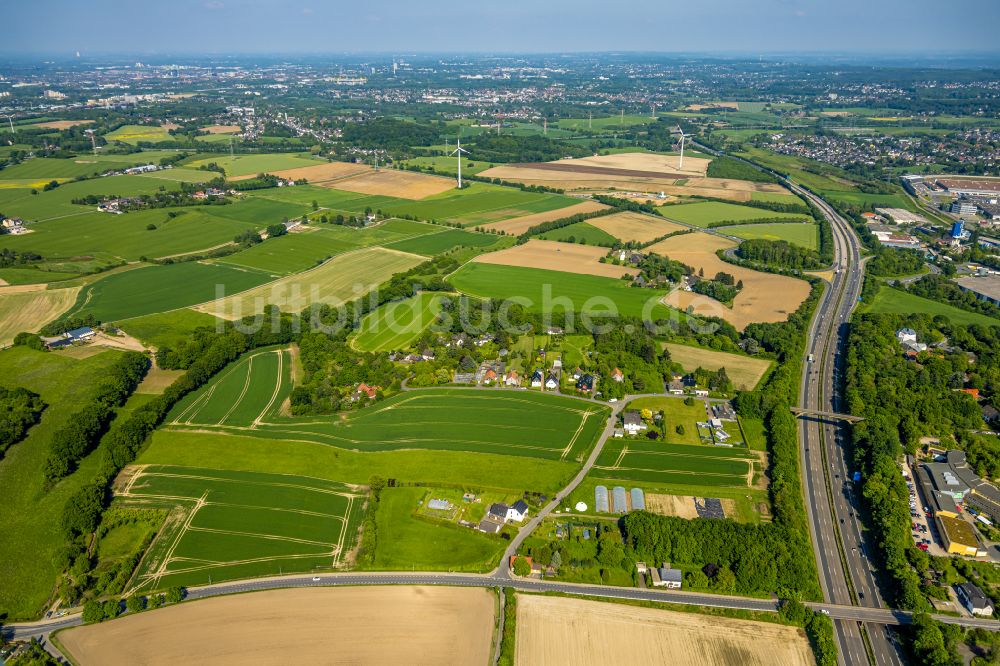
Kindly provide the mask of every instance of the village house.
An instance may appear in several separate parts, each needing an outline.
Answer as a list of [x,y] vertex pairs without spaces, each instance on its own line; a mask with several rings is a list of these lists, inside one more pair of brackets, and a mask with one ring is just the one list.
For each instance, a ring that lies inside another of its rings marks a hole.
[[611,375],[612,378],[615,382],[620,383],[624,381],[624,374],[619,368],[615,367]]
[[530,508],[524,500],[518,500],[508,508],[506,515],[506,520],[520,523],[526,518]]
[[542,371],[536,369],[532,374],[530,383],[531,387],[536,388],[540,388],[542,385],[544,380]]
[[559,384],[557,376],[553,374],[549,374],[545,382],[545,388],[548,390],[554,390],[558,388]]
[[653,587],[661,587],[669,589],[680,589],[682,586],[682,571],[678,569],[671,569],[669,563],[664,563],[662,567],[649,569],[651,576]]
[[517,372],[512,370],[505,375],[503,379],[504,386],[520,386],[520,377]]
[[592,393],[595,385],[595,378],[589,374],[584,374],[576,381],[576,390],[582,393]]
[[645,422],[643,421],[639,412],[635,410],[629,410],[624,413],[623,420],[623,427],[626,432],[631,435],[635,435],[648,428]]

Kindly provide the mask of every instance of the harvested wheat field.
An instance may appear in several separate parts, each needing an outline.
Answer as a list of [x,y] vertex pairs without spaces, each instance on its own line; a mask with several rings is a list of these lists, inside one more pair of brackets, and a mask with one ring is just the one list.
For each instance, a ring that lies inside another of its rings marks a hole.
[[693,496],[660,494],[650,493],[646,492],[645,497],[647,510],[653,513],[666,516],[674,516],[686,519],[694,519],[698,517]]
[[626,242],[636,242],[645,243],[674,232],[688,230],[686,226],[665,220],[661,220],[649,215],[630,212],[624,212],[587,220],[588,224],[602,230],[620,240]]
[[653,153],[622,153],[617,154],[539,163],[517,164],[495,167],[482,172],[481,176],[531,184],[539,184],[567,190],[606,189],[612,187],[625,190],[636,189],[647,191],[660,191],[680,179],[704,177],[711,159],[688,156],[684,161],[684,169],[680,168],[678,156],[664,155]]
[[481,263],[542,269],[614,278],[620,278],[624,273],[635,274],[635,270],[612,264],[599,263],[599,259],[607,254],[607,248],[554,241],[532,239],[526,243],[496,252],[479,255],[474,261]]
[[44,325],[53,320],[73,306],[81,287],[48,290],[44,284],[0,287],[0,345],[9,344],[20,331],[36,332]]
[[723,366],[735,387],[740,390],[752,390],[759,382],[770,366],[770,360],[713,350],[672,343],[664,343],[665,348],[670,352],[671,360],[680,364],[685,371],[693,371],[699,367],[707,370],[716,371]]
[[317,303],[339,306],[347,301],[363,296],[395,274],[409,269],[425,261],[426,257],[380,247],[373,247],[352,251],[336,256],[315,268],[283,278],[237,294],[198,305],[194,309],[222,318],[233,320],[262,313],[266,305],[276,305],[284,312],[299,312]]
[[490,657],[496,599],[485,589],[442,587],[371,586],[277,590],[201,600],[125,617],[110,622],[74,628],[61,633],[58,639],[80,666],[183,664],[353,664],[487,664]]
[[329,185],[337,189],[366,194],[392,196],[405,199],[418,200],[454,189],[456,185],[455,181],[449,178],[407,171],[389,169],[377,171],[370,170],[366,173]]
[[566,218],[579,214],[585,214],[607,209],[608,207],[598,202],[590,200],[585,200],[580,203],[554,210],[513,218],[498,222],[483,225],[484,229],[498,230],[511,235],[520,235],[532,227],[543,223]]
[[756,271],[726,263],[714,253],[718,250],[736,247],[736,243],[718,236],[699,232],[672,237],[651,246],[646,249],[681,262],[699,270],[704,270],[705,277],[712,277],[721,271],[733,275],[737,281],[742,281],[744,286],[730,308],[709,297],[679,289],[674,290],[663,299],[664,304],[687,312],[690,307],[696,316],[720,316],[739,330],[743,330],[749,323],[785,321],[809,295],[810,287],[808,282],[795,278]]
[[48,129],[65,130],[77,126],[91,124],[95,122],[94,120],[61,120],[57,121],[49,121],[35,124],[34,127]]
[[[286,179],[295,180],[305,179],[312,184],[321,184],[325,182],[350,177],[367,171],[371,168],[361,164],[342,162],[330,162],[310,166],[272,171],[266,172],[275,176]],[[235,181],[256,178],[256,174],[247,174],[229,179]]]
[[201,128],[201,130],[211,134],[223,134],[236,133],[242,130],[239,125],[213,125]]
[[682,184],[664,186],[662,190],[665,194],[679,196],[696,196],[720,198],[738,202],[745,202],[751,200],[753,192],[788,193],[782,186],[774,183],[760,183],[742,180],[717,178],[691,178]]
[[534,666],[606,666],[610,664],[654,664],[668,666],[716,666],[736,664],[747,666],[811,666],[815,661],[803,631],[797,628],[769,623],[630,606],[589,600],[519,594],[517,598],[517,614],[516,663]]

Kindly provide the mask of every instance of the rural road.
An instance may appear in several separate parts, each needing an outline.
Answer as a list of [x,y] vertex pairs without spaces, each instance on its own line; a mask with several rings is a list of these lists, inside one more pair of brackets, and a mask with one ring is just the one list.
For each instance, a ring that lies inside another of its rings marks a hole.
[[[555,592],[599,598],[638,600],[767,612],[776,612],[779,603],[773,599],[758,599],[678,591],[665,591],[547,581],[529,578],[503,577],[497,574],[462,574],[406,572],[324,574],[317,576],[289,576],[233,582],[188,589],[187,599],[191,601],[227,595],[277,589],[377,585],[439,585],[469,587],[508,587],[527,592]],[[909,623],[913,614],[908,612],[824,603],[806,603],[811,609],[828,612],[831,618],[889,625]],[[4,626],[5,637],[12,639],[42,638],[54,631],[83,624],[80,615],[76,614],[55,620]],[[967,617],[935,616],[938,620],[970,628],[1000,629],[1000,622]]]

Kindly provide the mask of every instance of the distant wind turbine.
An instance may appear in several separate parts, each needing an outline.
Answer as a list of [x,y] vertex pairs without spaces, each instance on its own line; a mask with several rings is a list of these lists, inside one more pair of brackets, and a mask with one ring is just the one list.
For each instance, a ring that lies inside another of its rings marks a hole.
[[97,154],[96,149],[96,144],[95,131],[91,129],[84,130],[84,132],[90,136],[92,142],[93,154],[95,155]]
[[469,154],[466,150],[461,147],[460,135],[457,140],[457,149],[450,154],[457,156],[457,178],[458,188],[461,190],[462,186],[461,165],[462,153]]

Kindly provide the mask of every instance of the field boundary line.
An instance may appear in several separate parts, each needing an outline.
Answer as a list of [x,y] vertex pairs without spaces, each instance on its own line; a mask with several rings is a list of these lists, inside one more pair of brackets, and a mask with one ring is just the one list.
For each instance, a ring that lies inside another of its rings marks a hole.
[[266,533],[260,533],[214,528],[192,526],[186,531],[191,532],[198,532],[216,534],[222,534],[262,539],[270,541],[277,541],[304,545],[327,546],[333,547],[336,543],[315,541],[313,540]]

